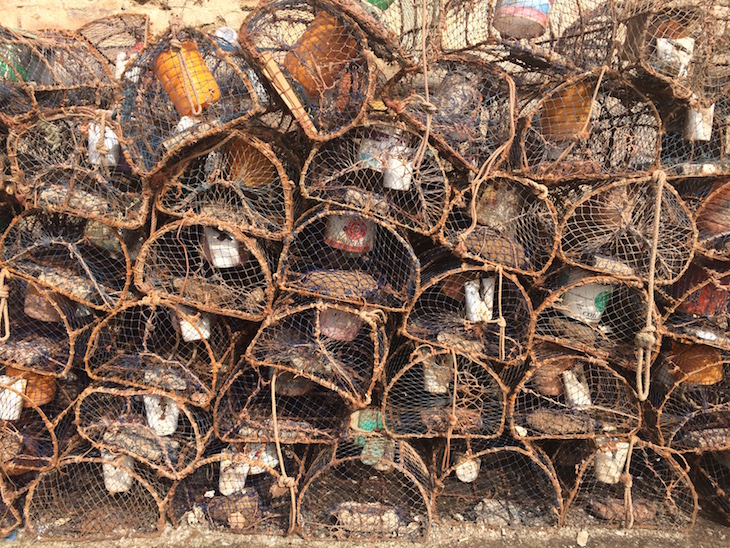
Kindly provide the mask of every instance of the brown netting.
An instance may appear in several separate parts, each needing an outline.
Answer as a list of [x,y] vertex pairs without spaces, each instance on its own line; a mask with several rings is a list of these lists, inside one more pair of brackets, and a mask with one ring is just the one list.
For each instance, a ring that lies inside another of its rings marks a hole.
[[29,211],[16,217],[0,239],[0,261],[9,271],[76,302],[80,305],[108,312],[117,308],[127,297],[131,280],[131,266],[126,244],[116,231],[99,231],[99,225],[80,217],[58,213],[48,214],[37,211]]
[[380,378],[388,348],[389,340],[386,328],[387,317],[382,311],[355,307],[328,301],[306,299],[295,295],[285,295],[276,301],[274,311],[267,316],[253,340],[247,348],[246,355],[252,365],[259,368],[272,367],[306,384],[305,379],[321,385],[337,394],[351,406],[359,408],[370,403],[376,383]]
[[161,305],[147,298],[126,306],[103,320],[91,335],[85,359],[86,369],[91,378],[144,389],[152,389],[157,393],[201,407],[207,406],[214,398],[216,388],[231,368],[233,338],[224,319],[182,305],[174,306]]
[[300,185],[304,196],[377,216],[381,219],[426,235],[434,233],[443,223],[450,194],[449,176],[452,169],[435,148],[424,142],[425,137],[406,129],[395,123],[374,123],[355,128],[340,137],[314,147],[303,169]]
[[159,475],[175,480],[183,478],[195,468],[212,433],[212,417],[204,411],[191,407],[180,399],[175,399],[151,389],[124,388],[110,383],[93,383],[79,397],[76,404],[76,421],[79,435],[91,442],[95,448],[117,454],[129,455],[139,462],[154,469]]
[[474,172],[486,176],[505,160],[515,134],[515,89],[513,80],[497,66],[475,57],[466,55],[451,55],[429,60],[426,67],[421,64],[402,70],[389,81],[382,92],[384,102],[422,133],[428,129],[428,133],[441,149]]
[[[566,267],[545,280],[540,289],[548,295],[544,300],[535,296],[535,341],[554,343],[566,348],[611,362],[631,370],[641,369],[637,364],[647,368],[658,355],[661,344],[659,313],[650,296],[641,283],[592,273],[576,267]],[[639,361],[639,352],[645,355]],[[646,327],[648,317],[650,327]]]
[[207,217],[188,216],[181,220],[169,223],[153,233],[141,248],[135,264],[135,283],[139,290],[167,302],[188,306],[197,310],[255,321],[263,319],[270,310],[274,291],[272,276],[275,258],[272,246],[264,241],[257,241],[243,234],[236,226]]
[[75,106],[87,106],[104,109],[111,107],[116,91],[116,87],[104,58],[80,36],[70,33],[56,30],[42,32],[36,35],[0,27],[0,80],[3,84],[1,119],[7,122],[21,122],[33,113]]
[[442,232],[442,243],[462,257],[494,265],[500,265],[510,270],[529,275],[539,275],[547,269],[555,254],[557,247],[556,235],[558,222],[556,210],[547,194],[547,189],[528,180],[501,175],[481,180],[456,197],[451,204],[448,217]]
[[543,343],[534,345],[532,353],[532,366],[511,397],[510,412],[512,433],[518,439],[532,440],[539,439],[569,439],[594,438],[607,435],[625,437],[637,432],[642,422],[641,406],[636,393],[625,379],[608,366],[607,362],[579,353]]
[[111,68],[115,69],[115,75],[118,80],[126,64],[131,56],[138,52],[146,46],[150,35],[149,26],[149,18],[147,14],[137,13],[121,13],[97,19],[79,28],[77,32],[89,42],[98,51],[105,57]]
[[558,87],[523,107],[520,116],[525,120],[520,137],[520,170],[526,176],[557,183],[562,179],[583,179],[613,176],[634,176],[646,173],[659,166],[661,121],[654,105],[632,85],[608,72],[604,69],[568,79]]
[[436,486],[434,501],[435,518],[442,524],[456,524],[465,521],[474,523],[480,527],[492,529],[534,527],[553,527],[558,525],[563,509],[563,502],[560,484],[550,461],[540,450],[533,446],[522,445],[506,438],[491,441],[477,440],[453,440],[449,448],[439,447],[435,454]]
[[396,441],[381,435],[352,432],[349,436],[323,449],[313,462],[303,481],[298,500],[300,533],[306,539],[325,538],[382,540],[396,538],[415,540],[424,539],[429,533],[432,515],[429,472],[421,456],[412,446],[403,441]]
[[503,271],[501,267],[469,265],[450,255],[446,254],[423,265],[420,288],[412,305],[404,315],[403,334],[416,341],[452,350],[478,361],[496,360],[514,365],[525,358],[531,344],[534,325],[532,305],[521,283],[515,275]]
[[281,443],[332,443],[338,438],[340,429],[349,412],[348,402],[335,392],[302,376],[270,367],[253,367],[244,356],[239,362],[230,377],[221,388],[214,409],[215,429],[218,439],[229,442],[273,442],[278,439]]
[[502,433],[505,422],[507,389],[494,371],[500,367],[490,363],[481,363],[453,351],[407,342],[391,353],[387,363],[383,380],[385,386],[382,398],[382,410],[385,432],[397,438],[432,438],[445,436],[449,439],[460,438],[495,438]]
[[122,95],[117,107],[123,148],[133,168],[143,174],[149,175],[158,171],[173,157],[180,154],[185,146],[196,142],[203,137],[226,130],[232,125],[263,111],[262,101],[268,103],[268,98],[250,64],[243,50],[226,51],[228,44],[221,44],[216,37],[192,28],[181,27],[179,22],[173,21],[169,29],[141,51],[126,68],[122,77]]
[[719,518],[730,524],[730,451],[723,452],[707,452],[691,460],[691,468],[690,473],[703,509],[711,509]]
[[695,213],[695,220],[698,232],[697,252],[710,259],[726,261],[730,258],[730,215],[730,185],[727,180],[700,182],[692,180],[686,184],[689,196],[684,196],[686,201],[699,201],[699,205]]
[[404,235],[394,227],[376,217],[341,209],[324,204],[310,210],[298,219],[292,232],[285,242],[279,265],[278,282],[281,289],[312,296],[327,298],[360,305],[372,305],[391,311],[402,311],[411,301],[418,285],[419,275],[419,263],[411,245]]
[[164,213],[178,217],[192,213],[236,226],[245,232],[266,238],[283,239],[291,229],[294,214],[293,179],[297,177],[297,161],[286,151],[271,140],[263,141],[267,136],[232,130],[212,143],[207,140],[185,157],[184,164],[176,175],[164,184],[156,199],[157,208]]
[[[193,471],[184,478],[174,484],[170,492],[167,513],[172,524],[177,527],[182,524],[201,527],[204,531],[222,529],[244,534],[259,533],[282,535],[291,529],[292,504],[288,489],[282,482],[283,478],[276,447],[273,443],[218,444],[206,450],[206,456],[197,462]],[[305,471],[306,446],[281,445],[286,473],[297,483]]]
[[0,473],[0,538],[5,538],[22,525],[22,517],[20,513],[12,484]]
[[730,359],[728,354],[714,347],[698,344],[685,344],[672,340],[670,348],[662,354],[662,364],[655,369],[650,396],[656,418],[656,432],[662,445],[683,452],[717,451],[730,449]]
[[44,540],[69,541],[98,541],[129,537],[152,538],[161,535],[165,521],[165,504],[171,481],[159,478],[153,470],[127,456],[98,451],[83,443],[77,442],[53,469],[40,474],[30,488],[26,499],[24,512],[26,531],[34,537]]
[[671,530],[688,530],[693,526],[698,508],[696,492],[688,476],[686,462],[678,453],[635,438],[617,438],[608,436],[591,441],[564,441],[552,460],[562,482],[565,499],[564,525],[576,527],[594,527],[598,522],[601,526]]
[[638,180],[622,180],[599,186],[587,192],[569,208],[559,229],[559,255],[567,263],[620,277],[639,278],[648,282],[653,272],[653,284],[665,286],[677,280],[687,267],[693,256],[697,233],[690,211],[677,192],[660,173],[656,178]]
[[238,38],[243,47],[250,49],[269,82],[310,139],[325,140],[341,134],[362,119],[372,97],[375,80],[374,58],[368,47],[368,38],[355,21],[334,3],[327,1],[301,0],[276,0],[260,4],[245,19],[239,31]]

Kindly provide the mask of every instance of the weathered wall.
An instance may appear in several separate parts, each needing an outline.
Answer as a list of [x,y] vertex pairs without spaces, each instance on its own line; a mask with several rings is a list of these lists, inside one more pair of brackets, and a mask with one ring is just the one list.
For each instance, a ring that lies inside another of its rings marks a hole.
[[248,10],[257,4],[257,0],[0,0],[2,17],[1,25],[8,27],[31,31],[45,29],[63,29],[74,30],[95,19],[114,14],[126,12],[135,13],[146,13],[150,18],[152,33],[162,32],[167,27],[170,17],[174,15],[181,16],[186,24],[198,26],[218,26],[225,24],[237,29],[240,25]]

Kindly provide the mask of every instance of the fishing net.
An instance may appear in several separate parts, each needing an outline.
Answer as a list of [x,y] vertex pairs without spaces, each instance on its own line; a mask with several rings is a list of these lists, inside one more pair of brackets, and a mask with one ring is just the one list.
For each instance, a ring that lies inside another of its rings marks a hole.
[[661,365],[657,367],[653,378],[650,399],[655,408],[657,431],[661,445],[682,452],[720,451],[730,449],[730,362],[728,354],[714,347],[698,344],[685,344],[672,340],[670,349],[663,353]]
[[321,450],[304,478],[298,500],[300,534],[306,539],[322,538],[349,539],[380,539],[401,538],[413,540],[424,539],[430,530],[432,515],[428,469],[418,452],[408,443],[378,436],[354,433]]
[[291,229],[294,206],[292,178],[297,176],[296,160],[274,142],[265,142],[252,133],[230,131],[211,145],[205,140],[205,147],[197,148],[187,155],[178,174],[166,182],[157,196],[157,208],[164,213],[179,217],[190,213],[225,222],[253,235],[267,238],[282,239]]
[[247,356],[253,366],[260,368],[272,367],[305,384],[307,379],[336,393],[352,407],[363,407],[371,401],[376,382],[380,379],[389,343],[386,328],[387,316],[378,310],[361,309],[334,302],[307,299],[293,295],[286,295],[276,301],[274,310],[264,321],[255,337],[247,349]]
[[221,132],[263,110],[268,97],[247,59],[244,50],[234,48],[226,41],[192,28],[185,28],[173,20],[169,29],[146,47],[127,65],[121,80],[122,96],[117,106],[123,149],[134,169],[145,175],[150,175],[160,170],[174,157],[181,155],[185,147],[209,135]]
[[104,58],[82,38],[74,34],[56,30],[43,32],[37,35],[0,27],[0,81],[4,87],[0,102],[3,108],[0,118],[7,123],[17,123],[28,119],[30,114],[75,106],[86,106],[104,109],[110,108],[114,99],[115,85]]
[[76,420],[79,435],[91,442],[94,447],[103,451],[131,456],[136,461],[152,468],[160,475],[172,479],[180,479],[192,471],[203,452],[208,439],[212,433],[212,420],[210,415],[183,402],[149,390],[125,388],[109,383],[93,383],[80,396],[76,405]]
[[57,213],[48,214],[37,211],[29,211],[18,216],[12,221],[0,240],[0,261],[12,273],[78,303],[83,314],[83,307],[109,312],[118,307],[127,298],[131,277],[130,260],[126,244],[116,231],[99,231],[99,225],[80,217]]
[[170,303],[185,305],[197,310],[255,321],[263,319],[270,309],[274,290],[271,271],[275,259],[273,249],[264,242],[259,242],[245,235],[233,225],[205,217],[189,216],[181,220],[167,224],[152,234],[140,250],[135,266],[135,283],[140,291]]
[[450,193],[449,174],[451,167],[439,154],[435,148],[423,141],[424,137],[394,124],[376,123],[366,126],[358,126],[340,137],[314,147],[305,165],[301,180],[303,196],[376,216],[381,220],[427,235],[436,232],[443,222]]
[[665,183],[665,178],[660,174],[657,178],[635,181],[622,180],[598,187],[588,192],[568,210],[559,230],[560,238],[559,254],[566,263],[620,277],[636,277],[660,285],[667,285],[677,280],[691,261],[697,236],[696,228],[688,208],[673,187]]
[[103,320],[93,332],[85,358],[86,370],[91,378],[143,389],[150,389],[174,400],[202,407],[207,406],[215,396],[215,389],[230,370],[233,347],[232,335],[226,323],[222,318],[181,305],[172,307],[154,303],[148,298],[128,305]]
[[716,515],[726,522],[730,522],[730,460],[730,452],[706,452],[692,459],[691,475],[703,509],[712,509]]
[[339,436],[341,427],[349,412],[348,403],[336,392],[328,389],[324,385],[293,373],[269,367],[253,367],[244,356],[239,362],[227,381],[221,388],[214,409],[215,429],[217,437],[221,440],[234,443],[245,442],[273,442],[277,440],[285,444],[306,443],[333,443]]
[[546,193],[540,192],[532,181],[504,176],[498,176],[477,182],[452,201],[442,235],[442,243],[461,257],[489,264],[502,266],[510,270],[529,275],[539,275],[545,271],[554,257],[557,246],[556,232],[558,223],[556,210]]
[[437,146],[460,164],[475,172],[486,174],[497,168],[506,157],[515,134],[515,89],[513,80],[497,66],[475,57],[462,54],[446,56],[430,61],[425,68],[422,64],[402,70],[389,81],[382,92],[385,103],[398,113],[420,133],[428,131]]
[[120,78],[122,72],[132,56],[137,53],[147,45],[150,34],[149,29],[149,18],[147,14],[133,13],[121,13],[97,19],[79,28],[77,33],[87,40],[107,61],[111,70],[114,70],[116,79]]
[[532,340],[533,324],[532,305],[522,285],[515,275],[506,272],[500,267],[470,265],[452,256],[447,255],[424,264],[421,276],[421,286],[412,305],[405,313],[403,334],[416,341],[454,351],[476,361],[497,360],[501,362],[513,364],[521,361],[525,358]]
[[505,422],[506,396],[507,389],[498,377],[493,364],[484,364],[452,351],[407,342],[390,355],[386,366],[382,402],[385,430],[395,438],[431,438],[445,436],[450,439],[459,438],[494,438],[502,433]]
[[730,185],[723,181],[698,181],[694,179],[685,184],[688,191],[683,197],[687,203],[699,202],[695,215],[695,219],[698,235],[696,251],[709,259],[724,261],[730,259],[729,253],[730,229]]
[[25,503],[25,524],[27,533],[42,540],[71,541],[98,541],[129,537],[152,538],[161,535],[165,521],[164,508],[171,481],[159,478],[153,470],[128,456],[96,451],[85,444],[77,443],[60,461],[56,467],[39,475],[30,488]]
[[474,523],[478,526],[491,529],[533,527],[555,527],[559,522],[563,507],[561,488],[550,460],[536,447],[520,444],[502,437],[494,441],[476,440],[453,440],[449,448],[441,447],[436,451],[436,486],[434,512],[441,524],[455,524],[465,521]]
[[520,170],[526,176],[557,183],[565,179],[584,179],[611,176],[634,176],[651,171],[659,165],[661,122],[654,104],[630,84],[603,71],[593,72],[570,78],[553,90],[524,106],[520,116],[525,119],[520,138],[521,153]]
[[[235,533],[261,533],[283,535],[294,525],[291,521],[292,504],[289,489],[281,484],[283,477],[276,447],[274,443],[218,444],[206,452],[207,456],[196,463],[194,471],[175,483],[170,492],[167,513],[174,526],[184,524],[201,526],[205,529],[225,529]],[[304,472],[306,450],[298,446],[282,445],[281,450],[287,477],[298,483]]]
[[625,379],[603,361],[555,346],[544,344],[535,344],[532,351],[533,366],[516,389],[511,399],[510,412],[512,433],[516,438],[528,440],[543,439],[570,439],[593,438],[606,435],[625,437],[637,432],[641,424],[641,408],[637,395]]
[[120,155],[118,132],[109,112],[86,109],[75,109],[48,116],[12,132],[7,143],[15,187],[15,194],[26,208],[40,208],[46,211],[72,214],[122,229],[138,229],[144,224],[149,210],[150,194],[138,178],[132,175]]
[[396,228],[374,216],[322,205],[309,210],[297,221],[291,234],[285,242],[279,265],[278,278],[280,288],[289,291],[361,305],[372,305],[391,311],[402,311],[412,300],[418,283],[419,275],[418,260],[408,240]]
[[0,538],[5,538],[22,525],[22,517],[15,498],[11,483],[0,473]]
[[579,527],[594,527],[598,523],[606,527],[626,527],[668,530],[688,530],[693,526],[698,508],[696,492],[688,476],[686,463],[678,453],[635,438],[622,438],[607,436],[591,442],[565,442],[560,455],[554,458],[554,465],[562,482],[565,499],[564,523],[568,526]]

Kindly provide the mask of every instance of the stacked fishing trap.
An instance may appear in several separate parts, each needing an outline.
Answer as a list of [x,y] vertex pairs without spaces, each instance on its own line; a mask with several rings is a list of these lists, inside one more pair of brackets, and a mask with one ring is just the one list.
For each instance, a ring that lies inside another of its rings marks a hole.
[[22,527],[39,539],[76,541],[158,536],[167,524],[240,533],[299,534],[309,539],[425,540],[435,523],[497,529],[558,526],[687,529],[693,526],[701,499],[724,521],[730,520],[730,99],[730,1],[560,0],[271,0],[248,11],[240,28],[194,28],[177,18],[154,36],[144,15],[111,15],[72,32],[0,30],[0,222],[0,537]]

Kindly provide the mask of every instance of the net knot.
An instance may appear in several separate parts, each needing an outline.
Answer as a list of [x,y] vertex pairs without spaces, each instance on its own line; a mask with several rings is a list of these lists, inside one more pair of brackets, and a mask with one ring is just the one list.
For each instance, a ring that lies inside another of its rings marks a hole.
[[278,482],[278,486],[282,488],[291,489],[296,487],[296,482],[295,478],[288,476],[283,475],[279,477]]
[[428,114],[434,115],[438,113],[438,107],[434,104],[424,98],[420,96],[416,96],[418,101],[418,108],[424,112]]
[[625,486],[630,489],[632,488],[633,479],[631,474],[624,472],[619,477],[619,481]]
[[652,175],[653,178],[655,182],[657,182],[666,183],[667,179],[666,171],[659,169],[655,171],[654,171]]
[[180,51],[182,48],[182,44],[179,39],[175,38],[172,38],[169,43],[172,50],[176,51]]
[[647,326],[642,329],[635,337],[637,345],[641,348],[645,350],[649,350],[653,348],[657,342],[655,337],[656,327],[652,326]]
[[549,191],[547,186],[543,184],[536,184],[534,187],[534,191],[537,196],[537,198],[543,201],[547,199],[549,195]]
[[502,329],[506,328],[507,324],[506,319],[503,317],[501,316],[496,319],[496,324]]
[[453,427],[457,426],[458,422],[457,416],[452,413],[448,415],[449,424],[452,428]]

